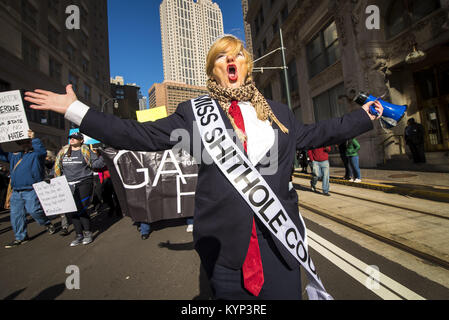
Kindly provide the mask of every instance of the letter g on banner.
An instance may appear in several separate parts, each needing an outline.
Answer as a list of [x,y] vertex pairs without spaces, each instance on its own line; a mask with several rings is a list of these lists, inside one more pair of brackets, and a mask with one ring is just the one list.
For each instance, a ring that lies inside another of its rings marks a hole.
[[[121,156],[129,152],[131,152],[127,150],[120,150],[114,158],[113,161],[114,165],[122,183],[125,189],[138,189],[144,187],[148,184],[150,180],[149,176],[149,172],[148,168],[141,168],[135,170],[139,173],[142,172],[144,173],[144,180],[142,183],[135,185],[129,185],[124,182],[118,162]],[[135,157],[136,157],[134,153],[130,153]],[[137,158],[136,159],[140,162]]]

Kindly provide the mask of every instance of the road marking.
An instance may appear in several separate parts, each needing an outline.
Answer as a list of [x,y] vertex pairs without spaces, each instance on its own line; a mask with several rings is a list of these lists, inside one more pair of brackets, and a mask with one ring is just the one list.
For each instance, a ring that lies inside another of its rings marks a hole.
[[309,230],[307,230],[309,241],[309,246],[311,247],[348,274],[355,279],[364,285],[366,288],[385,300],[395,300],[399,299],[416,300],[425,300],[425,298],[419,295],[380,272],[378,273],[380,285],[378,289],[371,289],[366,286],[366,281],[371,275],[367,274],[365,270],[369,270],[370,266],[331,243],[313,232]]

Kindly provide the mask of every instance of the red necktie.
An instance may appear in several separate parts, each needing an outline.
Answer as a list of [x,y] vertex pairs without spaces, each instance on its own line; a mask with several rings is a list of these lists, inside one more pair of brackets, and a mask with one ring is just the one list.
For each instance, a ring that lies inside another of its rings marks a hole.
[[[263,285],[264,281],[263,269],[262,264],[260,251],[257,236],[254,217],[253,219],[252,231],[248,251],[242,267],[244,282],[244,287],[255,296],[258,296]],[[239,106],[238,105],[238,101],[233,100],[229,109],[229,113],[233,118],[236,126],[246,134],[243,117]],[[243,145],[246,153],[247,151],[247,143],[245,139]]]

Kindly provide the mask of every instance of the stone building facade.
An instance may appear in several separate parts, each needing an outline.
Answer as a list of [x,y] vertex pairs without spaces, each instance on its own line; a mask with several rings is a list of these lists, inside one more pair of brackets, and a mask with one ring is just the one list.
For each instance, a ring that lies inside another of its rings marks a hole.
[[[377,167],[392,157],[405,154],[406,149],[403,137],[407,119],[412,117],[424,126],[426,131],[425,148],[428,153],[436,152],[447,153],[449,147],[449,0],[406,0],[402,1],[386,0],[309,0],[297,1],[249,0],[246,20],[251,26],[251,40],[255,59],[279,47],[279,28],[282,28],[289,77],[289,84],[293,111],[299,120],[309,123],[341,115],[359,107],[352,100],[358,92],[364,91],[396,104],[407,104],[408,108],[404,118],[393,130],[384,130],[376,120],[375,129],[357,137],[361,145],[360,156],[360,167]],[[282,72],[278,70],[268,70],[254,76],[257,86],[270,99],[287,102]],[[282,65],[281,54],[274,54],[256,63],[257,67]],[[426,55],[419,61],[411,61],[407,58],[414,50],[422,52]],[[339,163],[338,153],[331,156],[331,162]]]

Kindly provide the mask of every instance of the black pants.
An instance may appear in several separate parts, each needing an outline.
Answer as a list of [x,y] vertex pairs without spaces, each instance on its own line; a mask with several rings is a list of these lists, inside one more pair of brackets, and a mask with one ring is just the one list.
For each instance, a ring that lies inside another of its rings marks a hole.
[[73,223],[75,230],[76,234],[81,234],[85,231],[90,231],[90,220],[88,208],[92,201],[93,184],[93,180],[90,178],[88,178],[75,185],[73,192],[73,196],[77,207],[77,212],[66,213],[69,222]]
[[[255,297],[244,288],[242,270],[235,270],[219,265],[215,265],[212,275],[209,279],[214,293],[215,299],[232,300],[302,300],[301,285],[301,278],[299,264],[297,268],[290,270],[279,253],[270,235],[268,230],[257,221],[256,224],[259,246],[261,254],[264,276],[264,283],[258,297]],[[264,229],[263,234],[259,229]]]
[[416,163],[425,163],[426,161],[425,155],[424,144],[416,144],[410,143],[409,146],[412,154],[413,160]]

